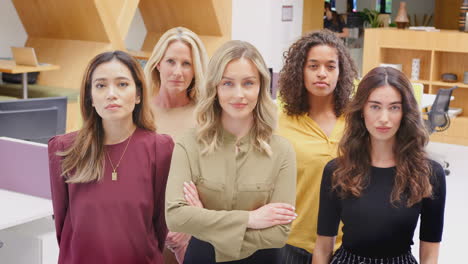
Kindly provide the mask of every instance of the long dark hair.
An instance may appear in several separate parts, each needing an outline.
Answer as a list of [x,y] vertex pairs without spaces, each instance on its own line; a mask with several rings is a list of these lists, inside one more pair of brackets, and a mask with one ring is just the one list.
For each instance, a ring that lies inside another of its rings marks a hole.
[[395,69],[387,67],[377,67],[370,71],[359,84],[356,94],[350,103],[345,113],[346,123],[344,134],[339,144],[339,154],[337,160],[337,166],[332,179],[332,187],[343,198],[349,196],[359,197],[369,181],[368,177],[371,164],[371,143],[369,133],[366,128],[363,117],[363,110],[370,94],[377,88],[388,85],[396,89],[401,95],[403,112],[400,126],[396,134],[395,144],[393,150],[396,161],[396,176],[390,200],[393,205],[402,202],[408,207],[432,195],[432,186],[430,182],[431,168],[425,149],[428,139],[428,133],[424,127],[419,108],[414,96],[412,87],[410,82],[403,73]]
[[80,91],[80,107],[83,120],[83,126],[78,132],[76,137],[71,147],[58,155],[64,156],[62,163],[62,175],[66,178],[68,183],[82,183],[100,180],[103,175],[104,153],[104,132],[101,118],[92,105],[92,76],[95,70],[100,65],[115,60],[119,61],[127,67],[131,73],[136,87],[136,92],[140,97],[140,103],[135,105],[132,115],[134,124],[138,127],[155,132],[154,117],[150,107],[149,96],[148,90],[145,83],[143,71],[139,63],[130,55],[122,51],[115,51],[102,53],[93,58],[86,69],[83,79]]
[[331,20],[333,24],[338,26],[340,23],[343,24],[344,24],[344,21],[342,17],[335,11],[331,10],[331,4],[327,2],[325,2],[324,7],[326,12],[327,9],[330,10],[331,14],[332,14],[332,18]]
[[284,55],[285,63],[280,73],[279,86],[281,99],[284,104],[283,109],[289,115],[299,115],[307,113],[310,107],[308,101],[307,90],[304,83],[304,76],[303,72],[309,50],[316,46],[325,45],[336,49],[338,54],[339,71],[339,75],[337,83],[333,93],[334,101],[334,112],[337,117],[341,115],[352,93],[354,80],[357,76],[357,69],[341,39],[332,32],[328,30],[322,30],[306,34],[294,43]]

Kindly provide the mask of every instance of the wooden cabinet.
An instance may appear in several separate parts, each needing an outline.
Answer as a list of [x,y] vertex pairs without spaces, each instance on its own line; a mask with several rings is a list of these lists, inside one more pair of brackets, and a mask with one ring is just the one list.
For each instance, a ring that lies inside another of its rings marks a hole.
[[[372,28],[365,30],[364,41],[363,64],[363,75],[382,63],[401,64],[403,72],[410,78],[411,74],[412,58],[420,58],[420,69],[419,80],[411,80],[423,84],[425,93],[437,94],[438,89],[451,87],[457,85],[459,88],[454,91],[455,100],[451,101],[450,107],[458,107],[463,109],[462,114],[453,119],[450,127],[447,131],[431,135],[431,140],[441,142],[455,144],[468,145],[468,84],[463,84],[463,73],[468,70],[468,33],[459,32],[454,30],[443,30],[439,32],[430,32],[407,30],[403,30],[392,28]],[[443,82],[440,76],[444,73],[455,73],[459,80],[455,83]]]

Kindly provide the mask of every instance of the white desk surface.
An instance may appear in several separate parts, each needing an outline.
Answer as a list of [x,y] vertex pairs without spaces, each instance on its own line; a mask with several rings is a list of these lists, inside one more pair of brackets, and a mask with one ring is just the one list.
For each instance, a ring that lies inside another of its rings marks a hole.
[[[432,106],[433,102],[435,101],[436,95],[437,94],[423,94],[422,97],[421,104],[421,108],[426,108]],[[452,95],[450,100],[454,100],[454,95],[453,97]]]
[[47,199],[1,189],[0,190],[0,230],[22,224],[49,216],[53,216],[53,210],[52,201]]

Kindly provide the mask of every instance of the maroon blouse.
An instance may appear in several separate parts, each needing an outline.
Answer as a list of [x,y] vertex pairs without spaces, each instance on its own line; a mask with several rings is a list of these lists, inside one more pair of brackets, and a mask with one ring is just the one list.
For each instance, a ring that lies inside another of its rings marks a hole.
[[[165,188],[174,144],[169,136],[137,128],[132,136],[126,152],[117,170],[118,180],[112,182],[111,175],[112,169],[106,156],[104,178],[98,182],[74,184],[67,184],[61,175],[60,157],[54,153],[68,149],[76,136],[76,132],[52,138],[49,142],[49,160],[52,196],[57,238],[60,250],[59,257],[59,264],[105,263],[163,263],[162,251],[167,233],[164,211]],[[127,144],[128,139],[118,144],[105,146],[115,167]]]

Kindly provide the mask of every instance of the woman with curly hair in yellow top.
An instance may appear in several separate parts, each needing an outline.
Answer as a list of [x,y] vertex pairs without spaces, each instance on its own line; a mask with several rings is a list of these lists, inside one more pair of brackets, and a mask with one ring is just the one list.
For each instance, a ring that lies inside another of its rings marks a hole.
[[[293,223],[291,232],[286,245],[282,250],[283,263],[310,263],[315,245],[320,186],[323,169],[327,162],[336,157],[337,153],[337,144],[341,137],[344,129],[343,111],[348,102],[353,90],[353,82],[357,75],[357,70],[342,40],[329,30],[322,30],[316,32],[308,33],[294,43],[285,54],[285,64],[280,73],[279,88],[283,107],[279,119],[279,134],[290,140],[296,150],[297,168],[296,205],[298,217]],[[341,235],[337,236],[337,247],[341,241]]]

